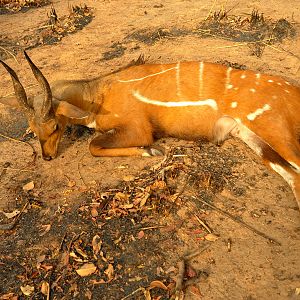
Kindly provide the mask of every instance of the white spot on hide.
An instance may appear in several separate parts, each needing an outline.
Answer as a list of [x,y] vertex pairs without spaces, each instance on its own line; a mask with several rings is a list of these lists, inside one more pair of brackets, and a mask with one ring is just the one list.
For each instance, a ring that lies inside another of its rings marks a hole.
[[265,112],[271,109],[270,105],[269,104],[265,104],[263,107],[258,109],[254,112],[247,115],[247,119],[251,121],[255,120],[256,118],[257,117],[264,113]]

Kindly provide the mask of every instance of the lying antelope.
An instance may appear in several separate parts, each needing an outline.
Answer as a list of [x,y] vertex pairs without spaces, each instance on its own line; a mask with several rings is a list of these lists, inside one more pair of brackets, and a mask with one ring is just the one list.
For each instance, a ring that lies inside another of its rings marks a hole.
[[223,142],[230,134],[239,138],[260,156],[266,164],[282,176],[292,188],[299,206],[300,201],[300,89],[279,77],[266,75],[247,70],[239,70],[217,64],[200,62],[180,62],[173,64],[136,65],[97,79],[85,80],[59,81],[51,89],[48,82],[25,52],[25,56],[44,93],[28,100],[26,93],[15,72],[5,63],[1,62],[11,75],[18,104],[22,107],[28,119],[31,129],[36,133],[41,145],[43,158],[48,161],[56,156],[59,143],[67,123],[79,124],[94,128],[102,133],[91,141],[89,148],[92,156],[143,156],[162,155],[160,151],[150,147],[156,137],[169,136],[191,140],[205,137],[219,144]]

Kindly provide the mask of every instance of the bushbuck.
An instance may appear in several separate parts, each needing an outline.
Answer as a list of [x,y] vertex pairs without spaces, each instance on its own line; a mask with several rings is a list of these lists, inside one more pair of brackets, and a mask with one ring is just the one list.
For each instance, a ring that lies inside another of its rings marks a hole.
[[220,144],[230,135],[240,138],[244,142],[263,160],[265,164],[281,175],[288,183],[292,189],[300,208],[300,89],[282,78],[248,70],[241,70],[217,64],[200,61],[165,64],[146,64],[134,65],[119,71],[95,79],[85,80],[64,80],[56,82],[51,88],[46,78],[25,52],[25,57],[42,89],[42,94],[27,100],[26,93],[15,72],[6,63],[1,62],[11,76],[17,101],[26,114],[31,129],[36,133],[41,145],[43,158],[49,160],[57,156],[58,145],[67,124],[81,124],[102,132],[90,142],[89,148],[92,156],[145,156],[162,155],[161,151],[151,146],[155,137],[173,137],[191,140],[203,137]]

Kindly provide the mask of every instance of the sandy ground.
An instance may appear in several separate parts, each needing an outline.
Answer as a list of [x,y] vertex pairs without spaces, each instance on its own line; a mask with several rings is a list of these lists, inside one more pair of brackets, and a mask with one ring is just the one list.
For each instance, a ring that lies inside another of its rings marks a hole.
[[[250,50],[246,43],[238,44],[221,39],[209,38],[202,39],[193,35],[160,40],[151,45],[125,37],[138,30],[146,30],[181,28],[192,30],[208,15],[211,9],[217,10],[224,5],[235,15],[247,16],[255,8],[271,19],[286,18],[299,29],[300,11],[298,0],[284,1],[275,0],[263,1],[200,1],[192,0],[152,1],[118,0],[90,1],[84,3],[93,8],[94,18],[91,23],[76,33],[65,37],[58,44],[41,46],[28,51],[32,59],[40,68],[50,82],[63,78],[78,79],[99,76],[123,66],[143,53],[149,62],[174,62],[186,60],[204,60],[214,62],[224,60],[244,65],[260,72],[279,75],[300,84],[300,36],[292,40],[286,40],[280,45],[265,48],[262,57],[250,56]],[[256,156],[237,140],[230,140],[224,144],[225,149],[237,148],[241,156],[241,163],[235,171],[240,173],[240,180],[235,180],[236,187],[246,190],[238,197],[225,189],[214,203],[281,242],[280,246],[269,242],[214,211],[204,212],[200,210],[201,216],[221,238],[213,242],[210,248],[192,261],[193,268],[207,272],[208,276],[205,280],[201,278],[195,283],[202,294],[195,294],[191,288],[186,291],[186,299],[297,299],[295,291],[300,288],[300,215],[291,190],[281,178],[264,167]],[[97,186],[104,191],[114,187],[129,175],[136,176],[144,169],[160,162],[161,157],[146,160],[138,158],[92,158],[88,151],[88,142],[92,137],[87,134],[78,138],[67,134],[61,143],[59,157],[49,162],[42,160],[38,143],[34,138],[29,140],[38,153],[35,165],[32,165],[32,149],[28,145],[4,138],[0,139],[0,189],[0,209],[12,212],[18,205],[18,196],[26,182],[35,181],[34,194],[48,207],[71,206],[82,202],[81,193],[89,187]],[[183,202],[175,214],[160,216],[158,223],[175,224],[174,240],[160,240],[166,245],[159,250],[164,251],[163,262],[164,268],[174,266],[184,252],[201,246],[202,241],[189,234],[190,227],[197,226],[190,219],[190,208]],[[49,5],[22,13],[0,16],[0,36],[16,40],[46,23]],[[0,104],[0,133],[18,139],[24,134],[27,124],[22,113]],[[21,56],[17,56],[18,63],[12,58],[5,60],[17,73],[26,88],[35,82],[26,62]],[[0,67],[0,97],[5,97],[13,91],[10,76]],[[126,48],[122,56],[108,60],[103,60],[104,53],[112,50],[111,46],[118,41]],[[52,1],[59,15],[68,14],[68,5],[80,4],[76,1]],[[1,247],[5,247],[11,237],[8,232],[0,235]],[[16,292],[17,288],[9,285],[0,287],[0,293]],[[99,289],[96,299],[122,299],[105,297],[105,291]],[[30,95],[38,90],[36,86],[27,88]],[[232,250],[228,252],[227,241],[232,240]],[[173,141],[165,140],[165,145],[171,146]],[[151,260],[151,251],[147,251],[149,256],[145,258]],[[133,295],[131,299],[144,299]],[[133,291],[129,284],[128,294]],[[148,249],[154,245],[149,242]]]

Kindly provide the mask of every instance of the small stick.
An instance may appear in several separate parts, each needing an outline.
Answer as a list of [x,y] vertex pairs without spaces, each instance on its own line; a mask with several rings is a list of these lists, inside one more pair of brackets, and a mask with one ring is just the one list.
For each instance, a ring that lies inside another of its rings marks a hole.
[[0,230],[12,230],[15,226],[21,215],[27,207],[29,205],[29,201],[27,201],[23,207],[21,211],[16,217],[14,221],[8,224],[6,224],[0,225]]
[[11,52],[3,47],[0,46],[0,50],[1,49],[5,52],[13,57],[15,61],[19,64],[18,60],[17,60],[15,55]]
[[[1,96],[1,98],[6,98],[7,97],[15,94],[14,90],[13,92],[11,92],[5,95]],[[29,85],[24,87],[25,89],[26,90],[32,87],[37,86],[39,85],[37,84],[29,84]]]
[[178,262],[178,273],[176,279],[175,293],[175,297],[176,299],[179,298],[183,288],[183,284],[185,269],[185,260],[180,260],[182,261]]
[[199,223],[210,233],[212,233],[212,230],[199,218],[196,214],[195,216],[196,218]]
[[265,46],[270,47],[270,48],[279,52],[281,53],[284,52],[279,49],[275,47],[264,42],[262,42]]
[[184,260],[188,261],[194,258],[199,255],[203,252],[207,250],[212,244],[209,244],[205,246],[201,249],[198,249],[190,253],[185,255],[184,258]]
[[134,291],[130,294],[122,298],[121,300],[123,300],[127,299],[140,291],[144,291],[146,289],[143,287],[139,287],[138,289]]
[[166,225],[159,225],[155,226],[145,227],[138,229],[141,230],[148,230],[162,228],[166,227]]
[[77,168],[80,178],[82,182],[85,186],[86,187],[88,187],[88,185],[83,178],[80,170],[80,163],[86,154],[85,152],[79,160],[77,164]]
[[[275,239],[270,237],[264,233],[260,231],[249,225],[243,221],[238,219],[231,214],[209,203],[199,198],[193,197],[193,198],[197,199],[197,200],[218,212],[226,216],[227,217],[243,226],[252,231],[258,235],[278,245],[281,245],[281,243]],[[216,198],[220,199],[219,197],[215,196]]]
[[33,153],[32,154],[34,157],[33,162],[34,164],[37,154],[33,146],[29,143],[25,141],[23,141],[7,136],[0,133],[0,136],[7,139],[12,141],[26,144],[30,146],[32,150]]

